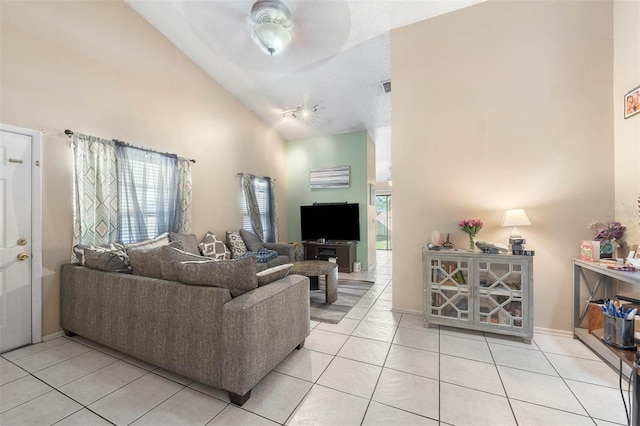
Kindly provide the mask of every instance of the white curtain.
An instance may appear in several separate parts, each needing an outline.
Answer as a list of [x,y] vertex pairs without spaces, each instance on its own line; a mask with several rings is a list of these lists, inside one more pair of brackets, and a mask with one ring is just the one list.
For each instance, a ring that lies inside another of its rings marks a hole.
[[125,243],[145,240],[174,230],[177,206],[177,157],[141,149],[117,142],[116,146],[120,205],[119,220],[119,240]]

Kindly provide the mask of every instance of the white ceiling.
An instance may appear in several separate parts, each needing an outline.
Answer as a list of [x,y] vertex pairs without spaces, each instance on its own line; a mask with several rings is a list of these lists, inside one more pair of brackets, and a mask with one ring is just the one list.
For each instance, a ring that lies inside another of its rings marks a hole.
[[[291,44],[279,55],[271,57],[259,49],[251,39],[250,9],[255,0],[212,0],[208,1],[174,0],[155,1],[141,0],[124,0],[241,102],[288,140],[367,130],[376,144],[376,181],[383,181],[389,178],[391,170],[391,97],[382,90],[381,82],[391,79],[390,30],[478,3],[482,0],[282,0],[290,10],[293,24]],[[317,114],[309,120],[283,119],[282,111],[287,108],[318,104]]]

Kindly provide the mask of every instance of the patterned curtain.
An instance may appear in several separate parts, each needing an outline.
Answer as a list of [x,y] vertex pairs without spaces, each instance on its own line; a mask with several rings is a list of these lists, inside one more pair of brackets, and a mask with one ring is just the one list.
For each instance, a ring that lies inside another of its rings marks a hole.
[[192,179],[190,166],[191,162],[190,160],[183,158],[178,158],[178,167],[177,174],[178,190],[177,209],[174,226],[174,232],[178,233],[187,234],[191,233],[192,229],[191,217],[192,205]]
[[270,190],[270,214],[271,230],[270,241],[266,242],[279,242],[279,214],[278,205],[276,199],[275,180],[270,178],[266,178],[269,184]]
[[264,240],[264,235],[257,198],[256,197],[253,182],[253,177],[248,175],[242,175],[242,186],[244,191],[247,208],[252,227],[255,234],[262,240]]
[[73,161],[73,186],[74,208],[73,220],[74,224],[73,245],[80,244],[88,244],[95,245],[115,242],[118,238],[118,200],[116,150],[113,141],[98,138],[74,132],[72,141]]

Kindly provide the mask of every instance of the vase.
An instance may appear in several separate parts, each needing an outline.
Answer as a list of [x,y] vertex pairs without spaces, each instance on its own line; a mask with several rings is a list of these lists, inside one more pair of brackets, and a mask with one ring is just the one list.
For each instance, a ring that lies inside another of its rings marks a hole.
[[470,234],[469,235],[469,251],[475,251],[475,236]]

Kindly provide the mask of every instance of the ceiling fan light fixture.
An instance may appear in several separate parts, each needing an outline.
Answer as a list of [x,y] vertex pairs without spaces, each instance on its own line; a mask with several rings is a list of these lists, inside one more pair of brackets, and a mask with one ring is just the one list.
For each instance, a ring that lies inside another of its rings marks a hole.
[[281,53],[290,43],[292,38],[290,31],[290,13],[287,7],[280,0],[258,0],[253,5],[251,11],[251,17],[254,24],[251,33],[253,41],[266,53],[272,56]]

